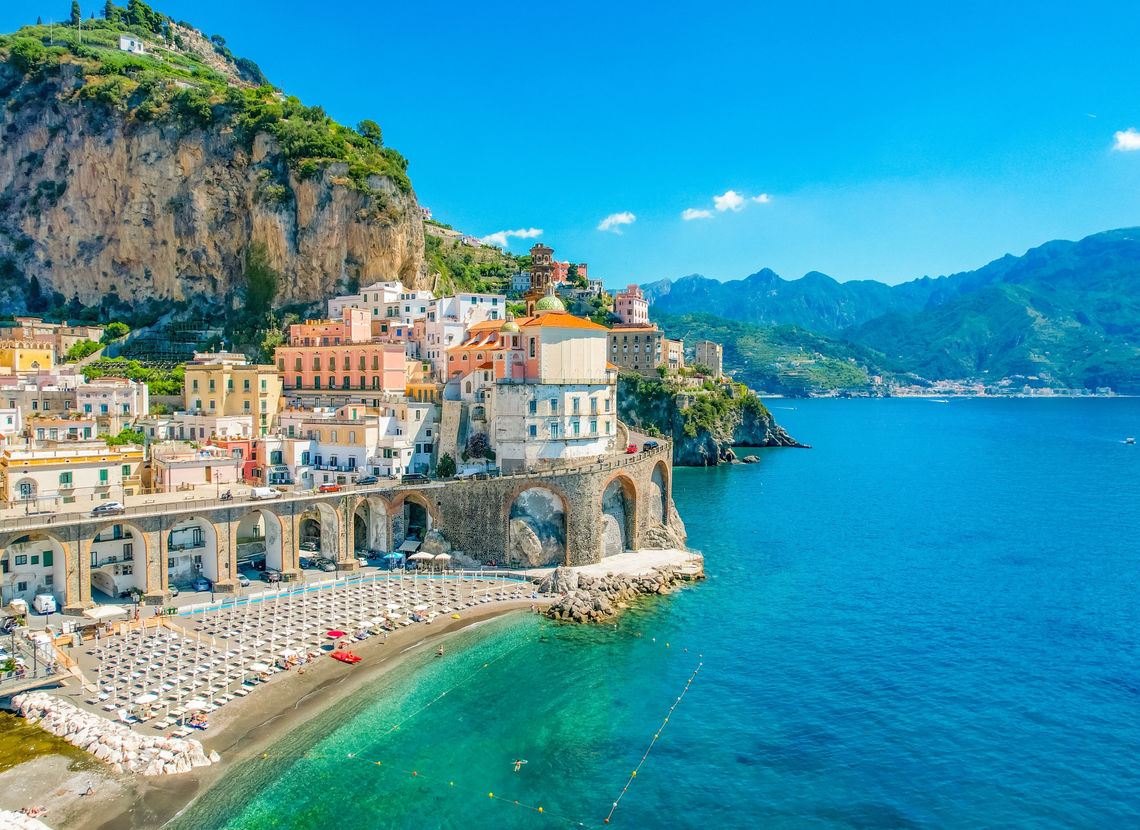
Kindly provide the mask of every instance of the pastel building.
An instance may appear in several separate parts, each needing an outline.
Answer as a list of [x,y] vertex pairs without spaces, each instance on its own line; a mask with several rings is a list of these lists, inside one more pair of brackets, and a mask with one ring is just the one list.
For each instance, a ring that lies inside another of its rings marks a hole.
[[404,286],[398,281],[380,281],[361,288],[358,293],[338,296],[330,299],[327,304],[328,316],[332,319],[340,318],[344,308],[357,308],[369,310],[374,317],[384,316],[386,304],[399,302],[401,294],[406,292]]
[[61,323],[46,322],[39,318],[17,316],[13,323],[0,325],[0,340],[26,340],[52,344],[56,355],[64,355],[72,346],[85,341],[99,342],[103,336],[104,330],[101,326],[78,325],[72,326],[65,321]]
[[123,378],[103,377],[79,383],[76,388],[76,409],[83,414],[106,415],[118,415],[134,418],[146,416],[149,411],[149,391],[146,383]]
[[632,284],[627,286],[626,290],[615,293],[613,313],[620,318],[621,322],[626,324],[649,325],[649,304],[639,286]]
[[143,448],[134,445],[108,446],[102,441],[77,441],[72,445],[41,447],[6,446],[0,453],[0,500],[5,506],[24,505],[45,509],[56,505],[84,501],[96,503],[106,500],[120,500],[141,491],[141,470],[143,459]]
[[221,415],[196,412],[177,412],[170,415],[153,415],[135,420],[134,428],[142,432],[150,440],[155,442],[172,441],[202,441],[223,439],[248,440],[255,434],[254,415]]
[[282,396],[282,382],[276,366],[250,364],[244,355],[225,353],[196,353],[193,360],[185,365],[184,396],[186,410],[195,414],[252,416],[258,433],[264,435],[273,431]]
[[196,447],[187,443],[176,442],[159,444],[151,446],[151,487],[153,491],[166,493],[194,489],[198,487],[216,485],[220,487],[236,483],[241,480],[241,461],[221,447],[211,445]]
[[39,372],[51,369],[55,362],[56,351],[53,343],[22,339],[0,340],[0,374],[14,375]]
[[462,293],[453,296],[434,299],[428,309],[425,326],[422,357],[430,362],[439,379],[446,380],[447,362],[447,350],[461,342],[468,327],[479,322],[504,320],[506,315],[506,295]]

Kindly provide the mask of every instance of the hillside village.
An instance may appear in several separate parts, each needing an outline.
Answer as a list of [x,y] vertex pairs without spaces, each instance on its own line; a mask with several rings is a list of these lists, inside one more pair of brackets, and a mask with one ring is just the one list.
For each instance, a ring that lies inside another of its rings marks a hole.
[[[99,375],[110,364],[101,353],[125,334],[123,324],[71,325],[21,317],[0,328],[0,509],[7,516],[84,511],[113,515],[132,507],[202,494],[240,499],[291,492],[333,492],[388,480],[409,481],[538,472],[591,464],[603,456],[639,452],[658,443],[628,431],[618,417],[619,375],[690,387],[696,395],[721,373],[721,347],[708,342],[694,344],[687,362],[684,342],[667,339],[649,319],[648,303],[635,285],[607,300],[607,326],[568,310],[605,294],[600,282],[586,279],[587,265],[562,263],[541,243],[530,250],[530,270],[513,275],[510,289],[500,294],[461,293],[438,297],[388,279],[327,300],[325,317],[293,323],[268,364],[224,348],[196,351],[190,359],[161,371],[154,395],[145,380]],[[28,555],[4,551],[3,602],[50,591],[51,561],[28,565]],[[194,545],[170,535],[169,581],[186,585],[201,575],[193,560]],[[105,562],[107,593],[116,597],[132,577],[129,560]],[[181,378],[181,394],[170,395],[170,378]],[[136,350],[134,365],[147,363]]]

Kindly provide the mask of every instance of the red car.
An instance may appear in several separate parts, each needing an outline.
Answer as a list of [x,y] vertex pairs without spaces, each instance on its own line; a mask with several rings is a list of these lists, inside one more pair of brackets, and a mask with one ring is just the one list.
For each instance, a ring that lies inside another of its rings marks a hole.
[[340,490],[340,486],[337,484],[333,484],[322,484],[318,487],[318,491],[323,493],[336,492]]
[[627,446],[626,450],[626,454],[634,454],[638,452],[637,444],[632,443]]

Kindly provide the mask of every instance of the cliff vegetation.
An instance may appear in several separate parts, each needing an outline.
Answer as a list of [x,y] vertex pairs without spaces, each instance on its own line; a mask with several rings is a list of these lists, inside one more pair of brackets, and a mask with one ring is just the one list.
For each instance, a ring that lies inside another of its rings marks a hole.
[[674,443],[674,464],[688,466],[706,466],[735,460],[732,447],[802,447],[778,425],[759,397],[739,383],[713,383],[709,381],[698,387],[689,386],[679,378],[648,379],[636,374],[624,374],[619,377],[618,394],[618,413],[623,422],[652,436],[668,436]]
[[[422,224],[403,155],[384,144],[380,125],[364,120],[354,129],[332,120],[320,106],[307,106],[271,86],[255,62],[232,55],[221,35],[207,37],[188,23],[176,21],[136,0],[123,9],[107,2],[104,19],[26,28],[0,38],[0,96],[7,102],[0,114],[0,280],[6,288],[0,310],[22,310],[32,277],[37,279],[41,296],[93,306],[111,295],[129,303],[149,298],[173,300],[201,297],[238,307],[249,289],[246,264],[255,245],[264,250],[267,266],[281,276],[272,298],[277,305],[317,300],[365,281],[397,278],[411,287],[427,287]],[[119,50],[121,34],[142,42],[144,54]]]

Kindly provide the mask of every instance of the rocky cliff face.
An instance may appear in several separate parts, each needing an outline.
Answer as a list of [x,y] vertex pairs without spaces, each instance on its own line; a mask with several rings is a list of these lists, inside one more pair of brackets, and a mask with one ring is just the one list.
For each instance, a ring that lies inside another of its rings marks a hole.
[[[74,92],[84,82],[77,66],[64,63],[53,73],[33,79],[0,62],[0,91],[9,104],[0,111],[0,260],[7,259],[9,274],[38,278],[41,288],[93,305],[108,293],[124,299],[207,297],[233,304],[244,288],[244,259],[252,245],[264,245],[270,266],[280,274],[277,304],[318,301],[343,289],[350,280],[398,279],[409,287],[428,288],[422,225],[415,193],[403,193],[388,178],[373,175],[366,191],[350,182],[346,163],[318,164],[305,181],[298,178],[272,136],[259,134],[248,150],[225,125],[187,131],[175,126],[142,122],[95,101],[81,100]],[[17,298],[19,285],[9,285],[9,306]]]
[[638,430],[656,429],[674,441],[674,464],[682,466],[710,466],[735,460],[734,446],[761,447],[802,447],[774,419],[771,414],[752,393],[745,393],[739,385],[731,395],[722,388],[715,391],[680,390],[665,383],[624,376],[619,380],[618,401],[619,414],[623,422]]

